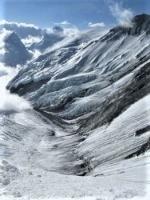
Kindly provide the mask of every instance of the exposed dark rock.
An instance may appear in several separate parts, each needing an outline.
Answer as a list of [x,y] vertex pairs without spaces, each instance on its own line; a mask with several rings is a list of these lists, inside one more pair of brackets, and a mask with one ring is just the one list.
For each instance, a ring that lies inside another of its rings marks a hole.
[[147,132],[150,131],[150,125],[149,125],[145,127],[136,131],[136,136],[138,136],[142,135]]

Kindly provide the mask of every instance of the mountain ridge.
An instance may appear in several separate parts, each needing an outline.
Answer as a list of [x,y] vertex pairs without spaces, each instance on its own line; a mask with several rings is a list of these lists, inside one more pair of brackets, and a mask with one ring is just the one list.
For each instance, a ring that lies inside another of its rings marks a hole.
[[[118,162],[131,156],[139,155],[139,152],[144,153],[149,147],[149,132],[141,137],[137,137],[135,133],[140,130],[148,126],[149,122],[146,116],[149,111],[149,107],[142,110],[137,109],[138,105],[144,105],[145,99],[149,99],[150,83],[150,40],[149,31],[145,24],[149,24],[149,14],[147,19],[141,15],[133,19],[133,21],[139,21],[132,27],[119,27],[112,29],[108,32],[83,43],[83,39],[80,37],[64,44],[60,47],[45,53],[24,67],[12,81],[7,86],[9,90],[22,96],[32,103],[33,108],[66,130],[69,130],[69,136],[66,136],[65,143],[59,145],[70,152],[72,156],[64,158],[68,161],[60,168],[67,173],[72,173],[78,175],[85,175],[90,173],[97,168],[100,169],[106,164],[114,162],[116,158]],[[76,158],[80,160],[82,164],[76,163]],[[137,30],[137,23],[142,24]],[[73,126],[77,126],[76,130],[72,130]],[[128,123],[128,128],[123,125]],[[102,148],[104,152],[102,156]],[[74,161],[74,165],[70,164]],[[113,149],[111,153],[110,149]]]

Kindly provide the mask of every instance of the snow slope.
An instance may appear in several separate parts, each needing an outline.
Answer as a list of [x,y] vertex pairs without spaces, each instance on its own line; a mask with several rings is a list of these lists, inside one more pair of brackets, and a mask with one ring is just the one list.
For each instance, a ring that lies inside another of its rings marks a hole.
[[25,65],[13,79],[9,83],[7,87],[12,93],[16,93],[28,100],[32,105],[33,109],[1,116],[0,120],[1,144],[2,159],[1,166],[1,177],[0,181],[3,188],[2,197],[28,198],[32,199],[43,198],[53,199],[60,198],[78,198],[89,199],[87,198],[112,200],[119,199],[146,199],[149,195],[149,175],[150,107],[150,53],[150,36],[149,32],[150,16],[143,14],[133,18],[132,23],[132,27],[116,27],[108,31],[97,30],[93,29],[89,31],[81,33],[71,38],[65,38],[52,46],[45,51],[37,58]]
[[[71,148],[73,153],[67,156],[67,162],[61,169],[70,173],[81,175],[89,174],[97,167],[107,163],[119,161],[142,153],[149,148],[149,109],[147,105],[145,109],[139,110],[137,105],[146,105],[144,97],[148,98],[150,86],[150,62],[149,51],[150,37],[147,25],[150,19],[149,15],[140,15],[133,18],[133,27],[116,27],[112,29],[104,35],[88,41],[83,42],[83,36],[78,37],[58,48],[49,51],[42,55],[22,69],[14,79],[9,83],[8,87],[11,92],[16,92],[32,102],[33,107],[47,117],[62,127],[69,127],[72,133],[70,137],[63,146]],[[130,110],[134,104],[136,108],[134,115]],[[140,131],[144,133],[139,137],[135,134]],[[129,129],[123,125],[128,123]],[[77,127],[74,131],[73,124]],[[142,103],[138,103],[141,99]]]

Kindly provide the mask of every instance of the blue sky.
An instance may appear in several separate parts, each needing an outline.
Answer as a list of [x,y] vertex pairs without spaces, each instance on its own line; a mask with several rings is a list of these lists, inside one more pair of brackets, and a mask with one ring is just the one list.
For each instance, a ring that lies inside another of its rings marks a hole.
[[133,15],[141,13],[150,13],[150,0],[0,0],[0,18],[12,21],[31,23],[40,26],[45,27],[49,27],[53,23],[57,23],[63,21],[67,21],[81,28],[86,27],[89,22],[96,23],[103,22],[107,25],[113,25],[118,23],[117,18],[119,18],[119,14],[115,15],[116,10],[111,8],[115,5],[119,5],[120,13],[129,10]]

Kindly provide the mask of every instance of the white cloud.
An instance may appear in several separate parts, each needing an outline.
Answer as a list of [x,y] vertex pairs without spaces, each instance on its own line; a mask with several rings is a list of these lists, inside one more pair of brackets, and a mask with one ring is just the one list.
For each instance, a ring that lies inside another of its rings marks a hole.
[[[63,22],[55,23],[54,22],[54,26],[50,28],[48,28],[46,29],[48,33],[52,33],[63,34],[66,36],[73,36],[78,34],[79,32],[80,34],[80,30],[73,24],[67,21],[61,21]],[[58,32],[55,31],[58,30]]]
[[25,110],[32,109],[31,105],[24,99],[14,94],[11,94],[7,89],[6,91],[6,86],[11,79],[16,75],[17,71],[17,69],[14,69],[4,66],[3,63],[0,63],[0,74],[4,75],[0,77],[0,88],[1,94],[0,109],[0,113],[4,113],[19,112],[23,110]]
[[77,35],[75,34],[79,33],[79,29],[73,24],[67,21],[62,21],[64,22],[61,22],[57,25],[59,25],[63,28],[65,36],[66,35],[70,35],[68,36],[73,35]]
[[63,21],[59,23],[62,25],[71,25],[71,23],[67,21]]
[[116,19],[117,21],[120,25],[129,27],[132,26],[132,20],[133,16],[134,16],[132,11],[130,9],[124,8],[119,4],[118,3],[114,3],[109,6],[109,7],[112,14]]
[[95,23],[89,22],[88,25],[90,28],[99,27],[105,27],[105,24],[103,22]]
[[3,30],[0,30],[0,60],[2,56],[3,57],[6,52],[5,47],[5,42],[4,42],[6,37],[10,34],[12,33],[12,32],[5,29],[1,29]]
[[11,21],[10,22],[6,20],[1,20],[0,23],[0,25],[16,25],[18,27],[22,27],[31,28],[38,29],[40,28],[34,25],[34,24],[20,23],[15,22]]
[[79,34],[80,32],[78,28],[64,28],[64,33],[67,37],[67,34],[69,36],[73,36]]
[[28,37],[29,35],[34,36],[41,36],[42,32],[42,30],[38,27],[32,24],[23,23],[13,22],[9,21],[11,22],[9,22],[5,20],[1,20],[0,23],[0,30],[4,28],[8,30],[16,32],[21,39]]
[[21,40],[26,47],[28,47],[34,43],[37,43],[41,41],[42,37],[38,37],[29,35],[28,37]]

